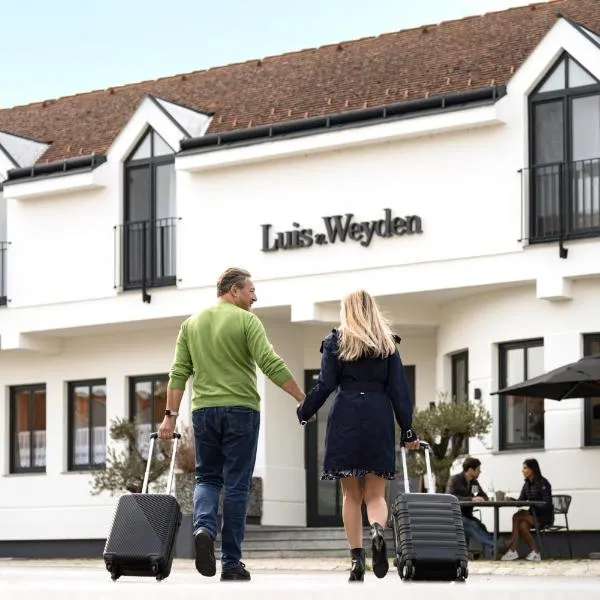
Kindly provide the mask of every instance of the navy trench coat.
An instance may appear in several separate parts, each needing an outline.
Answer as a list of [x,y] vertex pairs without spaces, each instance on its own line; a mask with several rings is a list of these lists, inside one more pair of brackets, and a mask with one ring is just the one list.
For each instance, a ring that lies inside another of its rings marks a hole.
[[[371,473],[391,480],[395,475],[395,420],[402,431],[410,430],[412,423],[412,401],[398,350],[388,358],[365,357],[354,361],[343,361],[338,358],[338,333],[335,329],[322,342],[320,350],[322,354],[320,373],[316,384],[307,394],[304,402],[298,409],[298,419],[307,421],[317,412],[332,393],[336,392],[333,398],[327,424],[322,479],[336,479],[340,477],[361,476]],[[398,337],[394,336],[396,342],[400,341]]]

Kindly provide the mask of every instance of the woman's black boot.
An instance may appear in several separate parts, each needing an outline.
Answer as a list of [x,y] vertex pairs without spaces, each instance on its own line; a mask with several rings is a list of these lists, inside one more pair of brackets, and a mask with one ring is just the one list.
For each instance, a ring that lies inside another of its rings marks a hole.
[[385,577],[388,571],[389,567],[383,529],[379,523],[375,522],[371,527],[372,557],[372,566],[374,574],[379,578]]
[[351,549],[351,555],[352,563],[349,581],[364,581],[365,563],[365,550],[362,548]]

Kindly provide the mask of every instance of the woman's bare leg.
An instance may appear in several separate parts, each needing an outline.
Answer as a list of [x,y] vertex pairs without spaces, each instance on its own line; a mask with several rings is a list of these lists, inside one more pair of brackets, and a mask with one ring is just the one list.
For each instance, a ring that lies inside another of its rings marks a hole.
[[363,544],[362,535],[362,516],[361,511],[363,496],[363,491],[359,478],[353,477],[340,479],[343,493],[343,507],[342,514],[344,526],[350,549],[362,548]]
[[365,482],[364,501],[365,501],[369,523],[379,523],[382,527],[386,526],[388,515],[388,509],[385,498],[385,479],[370,473],[366,475]]

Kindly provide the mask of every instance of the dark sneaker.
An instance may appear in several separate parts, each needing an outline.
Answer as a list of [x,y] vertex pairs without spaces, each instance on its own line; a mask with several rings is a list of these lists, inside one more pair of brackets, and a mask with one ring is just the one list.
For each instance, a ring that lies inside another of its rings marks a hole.
[[385,577],[388,571],[389,567],[386,548],[386,543],[384,539],[383,529],[379,523],[373,523],[371,527],[372,557],[372,568],[375,575],[379,578]]
[[224,567],[221,572],[221,581],[250,581],[251,577],[250,573],[246,570],[244,562],[239,562],[238,564],[232,567]]
[[216,563],[214,549],[214,540],[208,531],[203,528],[199,528],[194,535],[195,554],[196,552],[195,565],[197,570],[202,576],[211,577],[216,574]]

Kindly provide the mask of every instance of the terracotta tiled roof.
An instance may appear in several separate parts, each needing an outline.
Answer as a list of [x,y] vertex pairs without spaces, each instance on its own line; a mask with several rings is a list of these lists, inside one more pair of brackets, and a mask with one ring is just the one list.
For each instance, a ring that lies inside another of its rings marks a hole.
[[527,6],[326,46],[144,82],[6,109],[0,111],[0,130],[53,143],[38,162],[45,162],[106,151],[147,92],[201,111],[215,113],[208,133],[220,132],[300,118],[333,114],[348,110],[482,87],[505,84],[556,21],[559,13],[596,31],[600,32],[600,0],[554,0]]

